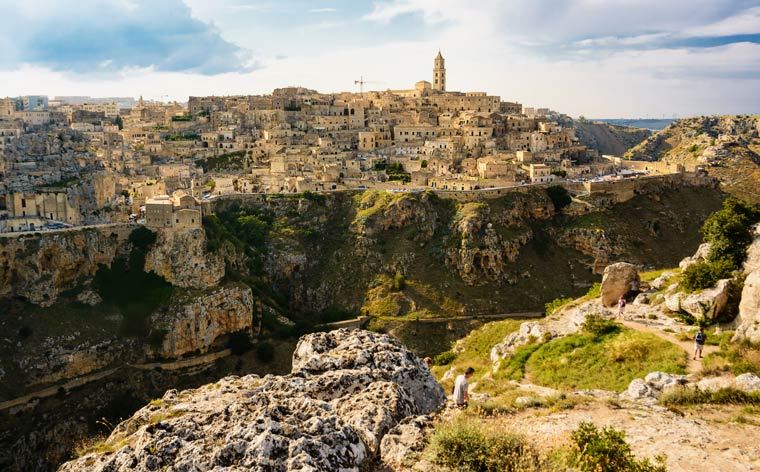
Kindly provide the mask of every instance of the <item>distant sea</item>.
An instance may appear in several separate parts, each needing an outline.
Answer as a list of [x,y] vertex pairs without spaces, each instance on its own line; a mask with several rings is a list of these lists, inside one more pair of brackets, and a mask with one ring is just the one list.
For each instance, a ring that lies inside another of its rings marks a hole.
[[592,119],[589,121],[596,121],[609,123],[615,125],[626,126],[650,129],[655,131],[660,130],[666,127],[676,119],[634,119],[620,118],[618,119]]

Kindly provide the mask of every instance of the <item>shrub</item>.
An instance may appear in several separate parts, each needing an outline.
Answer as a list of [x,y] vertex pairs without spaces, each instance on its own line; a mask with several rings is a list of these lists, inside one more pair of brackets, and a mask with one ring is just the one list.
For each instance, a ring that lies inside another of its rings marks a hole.
[[595,336],[601,336],[620,331],[620,325],[611,320],[607,320],[598,314],[594,313],[587,316],[582,326],[582,330]]
[[753,239],[751,227],[760,220],[760,211],[757,207],[733,198],[728,198],[723,203],[722,209],[710,215],[705,222],[702,228],[704,239],[711,244],[708,261],[713,262],[724,260],[731,264],[733,269],[739,269],[746,256],[746,250]]
[[573,301],[573,298],[557,298],[545,304],[545,311],[547,316],[554,314],[557,310],[566,304]]
[[699,262],[691,265],[684,270],[679,284],[680,288],[687,291],[693,291],[705,289],[714,286],[717,281],[723,278],[731,277],[731,273],[735,268],[730,260],[724,259],[711,262]]
[[664,458],[659,457],[656,464],[652,464],[648,459],[637,460],[625,440],[625,433],[610,427],[606,427],[600,430],[592,423],[582,422],[571,435],[572,444],[570,458],[571,465],[583,472],[628,472],[667,472],[664,463]]
[[255,355],[261,362],[268,363],[272,361],[274,357],[274,347],[272,343],[268,341],[260,341],[255,346]]
[[558,211],[567,206],[573,201],[568,192],[564,187],[558,185],[549,187],[546,190],[549,197],[552,201],[554,205],[556,210]]
[[456,355],[452,350],[442,352],[434,357],[433,361],[435,365],[448,365],[456,359]]
[[394,277],[391,287],[392,291],[403,291],[406,286],[406,280],[404,276],[404,275],[399,272],[397,272]]
[[434,460],[438,464],[460,471],[485,472],[527,472],[538,471],[542,469],[542,461],[537,451],[522,437],[507,433],[493,431],[478,423],[467,421],[459,421],[452,424],[444,426],[436,431],[431,438],[431,448]]

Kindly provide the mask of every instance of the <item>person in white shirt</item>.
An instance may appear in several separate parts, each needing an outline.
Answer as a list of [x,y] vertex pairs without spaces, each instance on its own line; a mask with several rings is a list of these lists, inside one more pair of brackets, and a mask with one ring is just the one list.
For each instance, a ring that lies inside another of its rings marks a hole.
[[474,375],[474,369],[470,367],[466,369],[465,373],[456,377],[454,387],[453,400],[457,407],[467,408],[469,397],[468,387],[469,389],[469,379]]

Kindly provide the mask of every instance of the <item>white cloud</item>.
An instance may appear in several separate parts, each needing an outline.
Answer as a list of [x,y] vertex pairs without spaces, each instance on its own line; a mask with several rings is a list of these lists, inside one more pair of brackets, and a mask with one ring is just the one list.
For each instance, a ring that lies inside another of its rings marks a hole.
[[313,8],[308,11],[311,13],[333,13],[338,11],[337,9],[333,8],[325,7],[327,8]]

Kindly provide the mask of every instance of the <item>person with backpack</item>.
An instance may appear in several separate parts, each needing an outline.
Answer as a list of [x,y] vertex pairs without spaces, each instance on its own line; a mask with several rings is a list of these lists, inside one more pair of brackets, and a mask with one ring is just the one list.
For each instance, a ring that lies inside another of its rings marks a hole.
[[704,328],[700,327],[694,338],[695,344],[695,350],[693,360],[696,360],[698,355],[701,359],[702,357],[703,348],[707,338],[707,336],[704,332]]
[[618,302],[618,306],[619,310],[618,315],[619,318],[623,318],[625,310],[626,304],[626,300],[624,295],[621,295],[621,296]]

